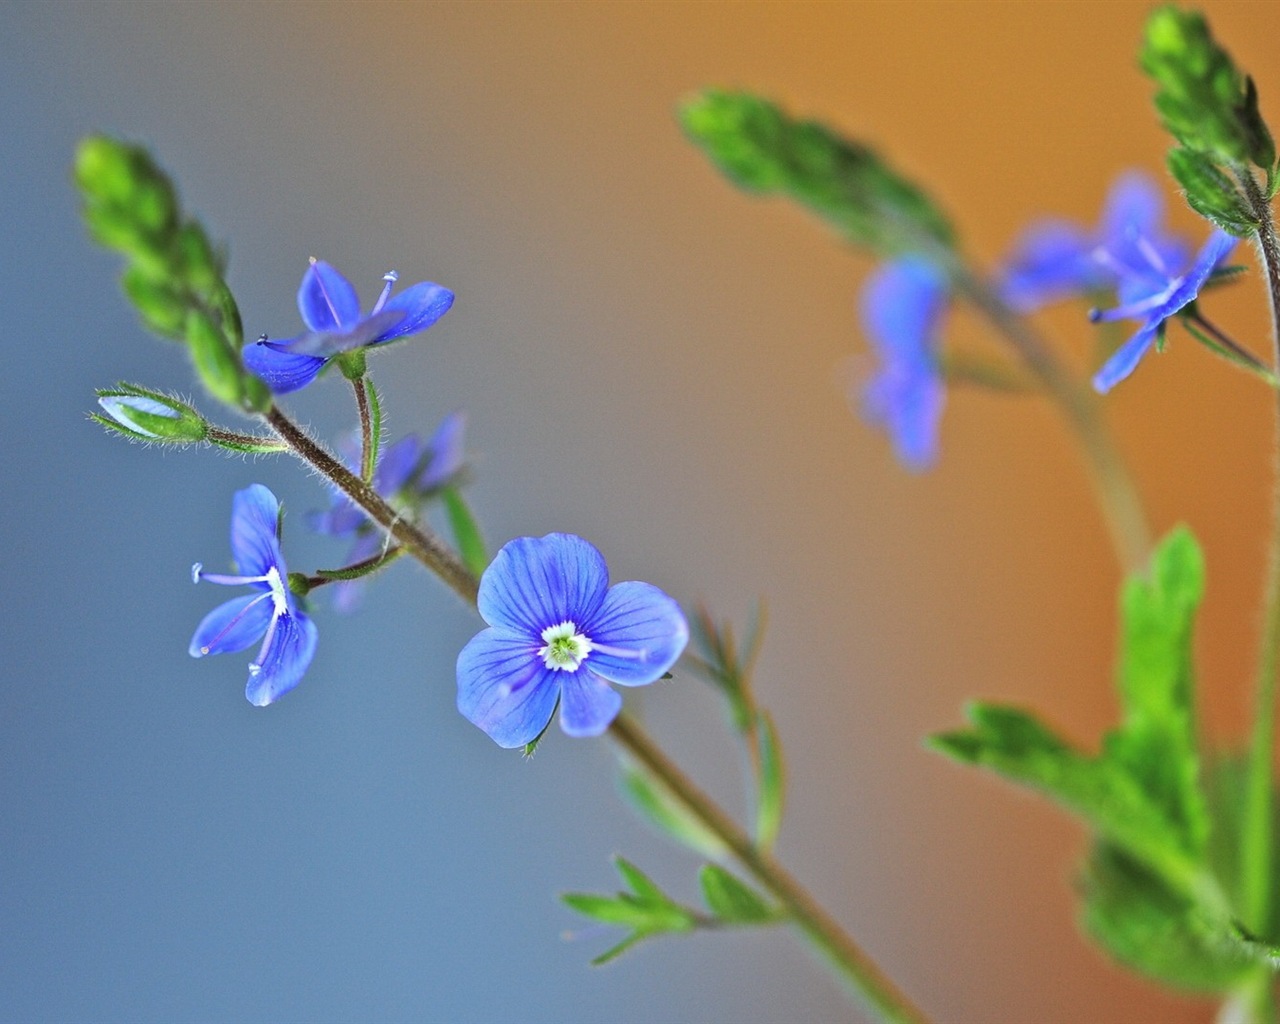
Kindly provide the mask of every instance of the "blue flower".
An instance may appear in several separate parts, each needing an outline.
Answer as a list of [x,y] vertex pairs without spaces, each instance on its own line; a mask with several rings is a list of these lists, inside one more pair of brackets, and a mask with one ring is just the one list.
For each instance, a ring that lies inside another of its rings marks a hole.
[[1122,319],[1142,320],[1140,329],[1112,355],[1093,378],[1093,386],[1098,392],[1105,393],[1132,373],[1143,356],[1162,333],[1165,321],[1196,300],[1200,290],[1216,269],[1232,252],[1237,239],[1220,230],[1215,230],[1188,268],[1176,275],[1154,247],[1140,247],[1141,262],[1115,262],[1119,279],[1117,286],[1122,305],[1109,310],[1093,310],[1089,316],[1095,321],[1112,321]]
[[938,427],[946,392],[939,372],[937,327],[948,302],[947,276],[933,264],[919,257],[907,257],[882,265],[865,283],[861,303],[863,325],[883,365],[867,383],[863,393],[863,414],[868,421],[888,430],[900,461],[913,470],[923,470],[934,462],[937,450]]
[[362,317],[356,289],[342,274],[326,262],[313,259],[303,277],[297,296],[299,311],[309,332],[292,339],[277,342],[263,339],[244,348],[242,356],[245,367],[262,379],[275,394],[295,391],[309,384],[331,358],[345,352],[419,333],[434,325],[450,308],[455,298],[450,290],[432,282],[420,282],[391,298],[390,293],[397,276],[393,270],[384,276],[385,286],[369,314]]
[[1163,205],[1160,190],[1152,179],[1138,171],[1122,175],[1110,189],[1100,225],[1092,233],[1064,220],[1050,219],[1035,223],[1023,234],[1000,274],[998,289],[1005,303],[1019,312],[1031,312],[1054,300],[1112,288],[1125,273],[1119,268],[1148,267],[1147,250],[1156,253],[1165,266],[1183,266],[1189,255],[1185,243],[1163,231]]
[[541,538],[520,537],[502,547],[481,579],[477,604],[482,617],[490,624],[464,647],[457,660],[458,710],[504,748],[520,747],[536,739],[547,726],[559,703],[561,728],[570,736],[594,736],[603,733],[621,709],[622,698],[608,683],[630,686],[646,685],[661,677],[680,656],[688,640],[688,623],[676,602],[656,587],[642,582],[623,582],[610,587],[607,566],[599,550],[578,536],[554,533]]
[[234,494],[231,524],[231,550],[240,575],[206,574],[199,562],[192,567],[193,580],[232,585],[248,585],[254,593],[227,601],[208,614],[197,627],[188,650],[193,657],[244,650],[262,637],[262,645],[250,665],[245,697],[256,706],[268,705],[299,683],[314,654],[317,637],[316,625],[297,607],[288,585],[288,574],[279,546],[279,503],[271,491],[258,483]]
[[[453,479],[465,465],[464,436],[466,421],[465,413],[459,411],[447,415],[425,443],[415,434],[408,435],[383,450],[373,477],[374,490],[394,506],[411,516],[416,515],[420,505]],[[355,537],[354,543],[347,557],[347,565],[362,562],[379,554],[385,543],[384,535],[344,493],[335,489],[330,507],[322,512],[311,512],[306,517],[307,524],[316,532],[342,538]],[[357,609],[363,589],[364,580],[339,581],[331,585],[335,610],[346,613]],[[359,459],[358,444],[356,440],[342,453],[347,466],[354,472]]]

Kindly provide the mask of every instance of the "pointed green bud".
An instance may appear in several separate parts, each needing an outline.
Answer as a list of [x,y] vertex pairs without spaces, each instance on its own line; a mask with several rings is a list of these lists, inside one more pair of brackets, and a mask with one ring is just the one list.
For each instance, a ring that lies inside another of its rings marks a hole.
[[139,262],[127,267],[122,275],[121,283],[127,296],[137,310],[145,325],[153,332],[163,337],[182,340],[187,312],[187,294],[172,287],[164,277],[158,278]]
[[90,136],[81,142],[76,153],[75,177],[85,203],[85,216],[100,242],[133,255],[164,248],[178,228],[178,203],[173,185],[143,148],[132,146],[104,136]]
[[[209,426],[196,410],[186,403],[170,395],[122,383],[115,388],[97,390],[99,404],[111,422],[103,424],[136,439],[166,443],[188,444],[205,440]],[[97,422],[104,422],[104,417],[96,416]]]
[[1187,149],[1204,154],[1216,162],[1239,166],[1251,163],[1271,174],[1276,164],[1276,150],[1271,134],[1260,115],[1254,81],[1237,69],[1229,54],[1216,42],[1202,13],[1165,6],[1154,11],[1147,21],[1140,59],[1142,68],[1157,83],[1156,108],[1164,127]]
[[196,371],[210,394],[229,405],[240,407],[245,388],[245,380],[249,375],[243,370],[238,355],[223,334],[208,316],[198,310],[190,310],[187,315],[184,333]]
[[853,242],[883,255],[953,246],[954,233],[945,216],[921,190],[895,172],[864,144],[843,138],[819,122],[795,120],[768,101],[750,94],[709,90],[688,100],[680,110],[680,120],[687,134],[734,183],[748,192],[785,194],[813,210]]

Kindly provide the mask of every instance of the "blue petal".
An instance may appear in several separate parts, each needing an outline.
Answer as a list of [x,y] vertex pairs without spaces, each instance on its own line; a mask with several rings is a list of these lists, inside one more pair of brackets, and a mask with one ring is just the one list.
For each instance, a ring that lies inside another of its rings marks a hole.
[[561,682],[561,701],[560,724],[563,731],[571,737],[589,737],[598,736],[604,733],[622,708],[622,697],[602,679],[590,671],[584,669],[570,673],[560,673],[565,677]]
[[651,684],[671,668],[685,648],[689,635],[687,622],[678,604],[660,589],[648,583],[629,581],[612,586],[595,616],[580,628],[593,645],[603,645],[642,655],[630,658],[594,649],[588,656],[587,667],[601,677],[620,684],[633,686]]
[[1107,247],[1130,242],[1136,237],[1153,238],[1159,234],[1163,215],[1163,196],[1157,183],[1146,173],[1131,170],[1120,176],[1109,191],[1102,219],[1102,244]]
[[336,332],[314,332],[303,335],[286,343],[289,352],[327,359],[343,352],[350,351],[369,345],[379,340],[386,331],[402,320],[404,315],[400,310],[385,310],[358,321],[348,330]]
[[602,554],[584,538],[554,532],[541,538],[523,537],[508,542],[497,554],[481,579],[477,603],[481,615],[490,625],[501,626],[539,640],[543,630],[569,620],[580,626],[592,618],[603,600],[608,587],[608,569]]
[[1142,357],[1151,346],[1156,336],[1161,320],[1153,318],[1144,324],[1140,330],[1114,353],[1093,378],[1093,387],[1100,393],[1106,393],[1118,383],[1131,374]]
[[560,691],[560,672],[549,669],[537,655],[537,645],[525,636],[489,627],[473,637],[459,654],[457,661],[457,707],[461,714],[484,731],[503,748],[515,748],[532,741],[545,729],[553,714]]
[[920,363],[933,361],[936,346],[935,331],[947,299],[946,278],[934,264],[917,257],[907,257],[883,265],[869,277],[863,289],[861,307],[864,326],[884,361]]
[[336,500],[330,508],[322,511],[308,511],[304,518],[308,527],[317,533],[340,537],[348,536],[366,522],[367,518],[363,512],[343,496],[340,500]]
[[1237,239],[1224,231],[1216,229],[1198,253],[1192,266],[1161,308],[1161,318],[1171,316],[1196,299],[1197,295],[1216,267],[1230,255],[1237,243]]
[[1108,276],[1092,257],[1094,244],[1080,228],[1062,221],[1045,221],[1034,225],[1025,232],[1006,264],[999,286],[1002,298],[1013,309],[1029,313],[1050,301],[1099,287],[1106,283]]
[[290,351],[277,342],[260,341],[245,346],[242,352],[242,360],[245,368],[264,381],[274,394],[283,394],[298,390],[312,382],[325,364],[325,359]]
[[864,393],[863,414],[868,421],[887,430],[899,459],[906,468],[916,472],[926,470],[936,461],[940,420],[945,400],[945,388],[939,376],[931,368],[916,372],[909,368],[889,367],[868,381]]
[[385,449],[379,461],[374,477],[374,488],[383,497],[390,497],[403,488],[421,461],[424,453],[424,448],[417,435],[410,434]]
[[379,342],[387,341],[420,332],[434,325],[450,308],[454,301],[454,293],[441,285],[429,282],[419,282],[392,297],[383,308],[384,312],[393,311],[403,314],[403,318],[392,327],[386,328],[374,341]]
[[339,272],[325,261],[314,261],[304,274],[297,296],[299,310],[303,321],[311,332],[343,332],[354,326],[360,318],[359,300],[354,286]]
[[269,591],[260,591],[230,600],[218,606],[205,616],[197,627],[190,642],[188,652],[193,657],[234,652],[246,649],[263,636],[269,624],[273,611],[273,605]]
[[275,566],[283,580],[286,574],[277,536],[279,509],[278,500],[268,488],[259,483],[235,493],[233,500],[230,539],[232,554],[240,574],[247,576],[262,576]]
[[443,484],[461,469],[465,461],[464,438],[467,417],[463,411],[457,411],[446,416],[427,443],[431,457],[415,483],[419,489],[425,491],[433,489]]
[[277,619],[274,634],[260,661],[250,665],[250,674],[246,687],[246,698],[255,706],[266,706],[298,685],[314,655],[318,633],[316,626],[304,613],[282,614]]

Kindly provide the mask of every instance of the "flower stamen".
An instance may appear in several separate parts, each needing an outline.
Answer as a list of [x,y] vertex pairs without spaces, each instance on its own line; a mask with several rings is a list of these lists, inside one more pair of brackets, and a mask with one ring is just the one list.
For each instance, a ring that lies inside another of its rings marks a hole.
[[548,668],[557,671],[576,671],[593,649],[593,645],[589,638],[579,632],[575,623],[567,620],[542,631],[541,637],[545,645],[536,652]]

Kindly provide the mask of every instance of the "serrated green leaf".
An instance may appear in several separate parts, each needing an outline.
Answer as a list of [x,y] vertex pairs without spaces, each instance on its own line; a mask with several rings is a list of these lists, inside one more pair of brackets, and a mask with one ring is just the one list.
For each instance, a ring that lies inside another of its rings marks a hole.
[[620,777],[620,787],[624,796],[640,817],[647,821],[660,832],[706,857],[721,857],[727,852],[723,843],[716,835],[695,819],[640,767],[624,763]]
[[1195,211],[1225,231],[1242,238],[1251,236],[1260,222],[1250,211],[1247,201],[1239,192],[1234,181],[1220,170],[1209,156],[1184,148],[1179,148],[1170,152],[1167,159],[1169,170],[1183,188],[1186,200]]
[[771,850],[779,833],[784,810],[785,796],[785,770],[781,749],[771,715],[762,709],[757,716],[757,737],[759,761],[757,806],[756,811],[756,844],[763,850]]
[[489,563],[487,549],[478,525],[467,503],[456,486],[448,485],[441,489],[440,493],[461,558],[469,571],[478,576],[483,574]]
[[1216,42],[1202,13],[1182,10],[1171,5],[1154,10],[1146,24],[1140,59],[1142,67],[1158,85],[1155,106],[1164,126],[1184,147],[1202,154],[1221,164],[1240,165],[1252,163],[1271,174],[1277,155],[1272,137],[1259,112],[1257,93],[1253,81],[1238,70],[1228,53]]
[[679,112],[683,128],[725,175],[745,190],[765,194],[776,193],[790,196],[826,220],[851,241],[885,255],[952,245],[954,234],[948,220],[921,190],[891,169],[867,146],[844,138],[818,122],[794,120],[773,103],[748,93],[708,90],[686,101]]
[[1095,846],[1086,863],[1082,880],[1082,923],[1091,936],[1116,959],[1132,969],[1177,988],[1206,992],[1225,992],[1235,987],[1264,958],[1257,952],[1249,953],[1235,931],[1204,918],[1193,903],[1167,886],[1160,877],[1113,845],[1102,843]]
[[726,870],[715,864],[704,864],[699,873],[699,880],[704,900],[709,910],[722,921],[740,924],[758,924],[776,920],[776,913],[760,895]]

